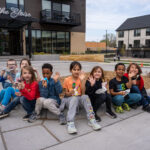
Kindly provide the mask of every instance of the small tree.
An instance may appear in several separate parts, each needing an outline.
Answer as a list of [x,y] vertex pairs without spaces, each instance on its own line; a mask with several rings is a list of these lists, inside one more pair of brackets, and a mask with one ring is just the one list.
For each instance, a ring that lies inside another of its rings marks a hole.
[[123,57],[125,55],[125,51],[126,47],[124,43],[122,47],[120,50],[120,53]]
[[[107,45],[110,47],[116,47],[116,36],[112,33],[108,33],[107,36]],[[99,41],[102,42],[106,42],[106,35],[103,35],[103,40]]]

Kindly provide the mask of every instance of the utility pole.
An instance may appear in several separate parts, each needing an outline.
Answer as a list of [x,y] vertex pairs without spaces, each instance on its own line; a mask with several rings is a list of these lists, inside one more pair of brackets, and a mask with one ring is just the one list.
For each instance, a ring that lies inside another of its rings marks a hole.
[[107,55],[107,29],[106,31],[106,57]]

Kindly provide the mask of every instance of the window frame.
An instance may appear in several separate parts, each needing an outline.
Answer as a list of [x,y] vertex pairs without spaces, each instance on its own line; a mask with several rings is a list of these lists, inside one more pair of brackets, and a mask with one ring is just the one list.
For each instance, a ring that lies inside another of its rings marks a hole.
[[[62,31],[48,30],[44,30],[34,29],[33,28],[32,33],[34,32],[35,33],[34,42],[32,42],[32,46],[33,46],[32,50],[32,53],[38,53],[39,49],[37,49],[37,43],[36,45],[37,38],[37,31],[40,31],[41,32],[40,37],[41,48],[40,49],[41,52],[44,52],[43,43],[44,45],[43,41],[43,37],[42,34],[43,30],[45,32],[51,32],[51,38],[50,36],[51,40],[50,45],[51,45],[50,50],[50,54],[62,54],[64,53],[69,54],[71,53],[70,49],[71,41],[71,37],[70,35],[71,33],[67,31]],[[58,34],[59,32],[63,32],[64,33],[64,37],[63,41],[65,42],[64,45],[64,50],[60,50],[58,45],[61,44],[60,39],[58,39]],[[26,28],[26,39],[28,39],[28,32]],[[28,47],[28,43],[26,43],[27,48]],[[33,38],[32,34],[31,33],[31,38]],[[44,53],[48,54],[49,52],[48,53],[46,52]],[[34,47],[33,45],[34,44],[35,44]]]
[[[146,39],[145,42],[145,46],[146,48],[150,48],[150,39]],[[147,44],[147,41],[149,41],[149,44]]]
[[[150,28],[147,28],[146,29],[146,36],[150,36],[150,29]],[[147,31],[148,29],[149,29],[149,31]],[[149,34],[148,35],[148,33],[149,33]]]
[[[139,40],[134,40],[134,48],[140,48],[141,41]],[[139,41],[139,45],[137,45],[139,46],[135,45],[135,41]]]
[[125,37],[124,36],[124,31],[119,31],[118,33],[118,37],[121,38]]
[[134,37],[138,37],[141,36],[141,29],[135,29],[134,32]]
[[42,1],[42,10],[52,10],[52,2],[53,1],[49,0],[50,4],[50,9],[43,9],[43,0]]
[[[20,4],[20,0],[17,0],[17,7],[14,8],[17,8],[23,11],[24,13],[25,9],[25,0],[23,0],[23,5],[24,3],[23,8],[24,9],[21,9]],[[9,9],[8,5],[7,0],[5,2],[6,9],[8,9],[8,11],[11,7]],[[12,2],[11,4],[13,4]]]

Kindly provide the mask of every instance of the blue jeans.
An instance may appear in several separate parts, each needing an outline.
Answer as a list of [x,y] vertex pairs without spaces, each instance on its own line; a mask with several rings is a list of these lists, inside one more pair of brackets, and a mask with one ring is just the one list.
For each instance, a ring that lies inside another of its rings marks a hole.
[[138,87],[139,86],[133,85],[131,89],[132,94],[133,93],[136,93],[141,94],[141,98],[142,97],[140,101],[139,102],[140,105],[143,105],[143,107],[149,104],[150,102],[150,97],[148,96],[145,98],[142,94]]
[[112,98],[112,102],[117,106],[121,106],[124,102],[130,105],[133,104],[134,104],[140,101],[141,99],[141,95],[140,94],[132,93],[127,94],[129,95],[129,98],[127,99],[125,99],[123,95],[117,95],[113,97]]
[[6,89],[2,89],[0,93],[0,103],[2,101],[5,93]]
[[12,102],[8,104],[6,108],[4,109],[4,113],[8,113],[15,108],[18,104],[22,104],[23,108],[24,108],[28,115],[31,115],[35,108],[35,106],[36,100],[31,100],[33,101],[27,100],[24,96],[18,97],[18,96],[14,98]]
[[20,98],[20,101],[23,107],[27,113],[27,115],[31,115],[35,109],[36,100],[29,100],[23,96]]
[[12,102],[8,104],[4,110],[4,113],[8,113],[12,110],[19,104],[20,104],[20,98],[22,97],[18,97],[18,96],[14,98]]
[[[12,96],[13,98],[16,97],[15,92],[19,92],[19,90],[18,89],[15,89],[11,87],[8,87],[8,88],[2,90],[0,94],[0,100],[1,100],[1,103],[2,105],[7,106]],[[2,97],[2,100],[1,100]],[[1,93],[3,93],[1,94]],[[1,96],[2,95],[2,96]]]

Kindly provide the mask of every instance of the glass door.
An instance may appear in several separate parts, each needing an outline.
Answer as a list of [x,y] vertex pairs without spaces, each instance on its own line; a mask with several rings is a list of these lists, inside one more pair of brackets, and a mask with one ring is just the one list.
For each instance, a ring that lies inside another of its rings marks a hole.
[[3,56],[16,55],[22,55],[23,53],[22,47],[21,36],[21,32],[18,30],[14,30],[0,29],[0,53],[1,57],[3,54]]

